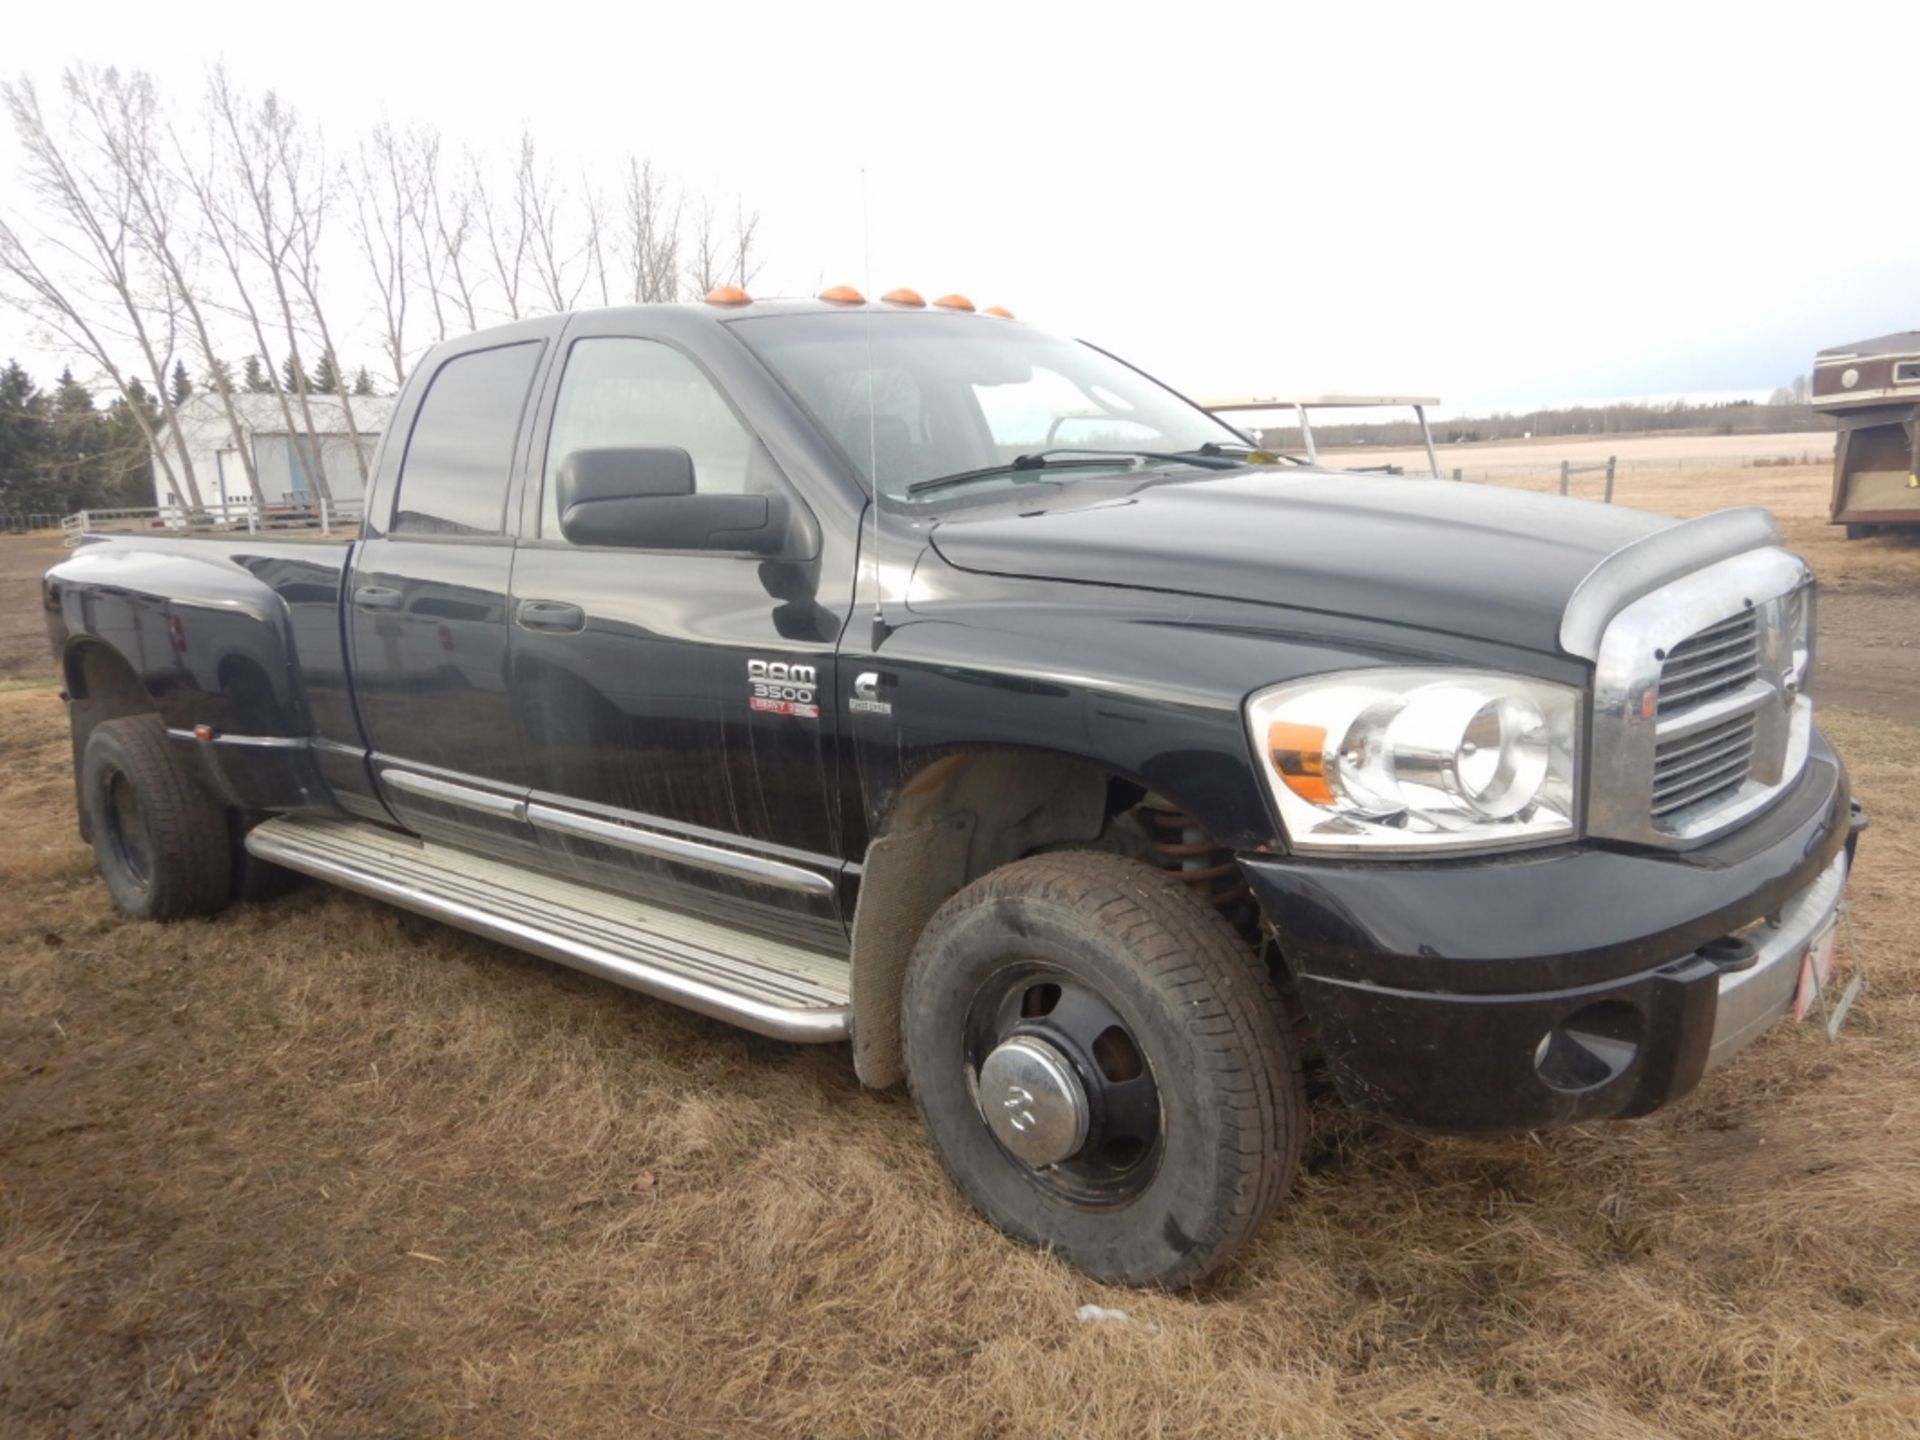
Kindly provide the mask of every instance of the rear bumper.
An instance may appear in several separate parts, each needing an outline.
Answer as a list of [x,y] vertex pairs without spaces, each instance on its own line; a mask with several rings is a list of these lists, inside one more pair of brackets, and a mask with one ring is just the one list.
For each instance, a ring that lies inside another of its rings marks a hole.
[[[1793,1003],[1803,954],[1841,904],[1856,831],[1843,767],[1818,738],[1805,773],[1765,815],[1711,845],[1684,854],[1631,852],[1584,845],[1514,857],[1426,864],[1338,864],[1247,856],[1240,860],[1287,957],[1338,1091],[1353,1108],[1422,1127],[1461,1134],[1512,1131],[1645,1113],[1689,1093],[1710,1066],[1724,1063],[1767,1029]],[[1738,933],[1752,948],[1733,962],[1713,959],[1710,942]]]

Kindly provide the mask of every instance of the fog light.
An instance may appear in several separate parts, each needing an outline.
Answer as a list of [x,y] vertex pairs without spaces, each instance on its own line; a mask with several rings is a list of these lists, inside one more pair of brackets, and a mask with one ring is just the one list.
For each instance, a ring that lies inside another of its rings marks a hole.
[[1624,1001],[1608,1000],[1589,1005],[1565,1018],[1540,1038],[1533,1055],[1537,1072],[1546,1084],[1565,1092],[1582,1092],[1607,1084],[1625,1072],[1638,1056],[1644,1020],[1639,1010]]

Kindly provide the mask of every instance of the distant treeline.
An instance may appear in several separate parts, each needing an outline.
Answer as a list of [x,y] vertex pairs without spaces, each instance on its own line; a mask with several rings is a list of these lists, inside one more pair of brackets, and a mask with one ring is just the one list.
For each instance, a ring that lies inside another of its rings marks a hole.
[[[1677,401],[1659,404],[1629,402],[1603,406],[1576,406],[1432,421],[1434,439],[1440,443],[1465,444],[1524,438],[1592,437],[1686,431],[1723,435],[1814,431],[1832,426],[1784,387],[1767,403],[1744,400],[1706,404]],[[1411,416],[1358,423],[1324,423],[1310,413],[1316,443],[1326,447],[1359,446],[1409,447],[1421,444],[1421,429]],[[1297,425],[1263,428],[1262,443],[1295,450],[1302,445]]]

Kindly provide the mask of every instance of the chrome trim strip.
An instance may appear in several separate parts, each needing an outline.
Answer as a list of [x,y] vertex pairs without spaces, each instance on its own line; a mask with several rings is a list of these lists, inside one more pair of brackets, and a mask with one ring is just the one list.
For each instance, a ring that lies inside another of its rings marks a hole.
[[398,768],[383,766],[379,772],[382,783],[402,793],[500,818],[523,821],[527,818],[527,807],[524,801],[512,797],[457,784]]
[[1781,536],[1770,513],[1758,507],[1743,507],[1716,512],[1674,525],[1634,541],[1606,557],[1578,583],[1566,606],[1560,630],[1560,646],[1570,655],[1596,660],[1606,627],[1621,610],[1680,575],[1747,551],[1781,544]]
[[192,730],[168,727],[167,734],[172,739],[198,744],[208,744],[277,749],[309,749],[313,743],[310,737],[294,737],[238,735],[217,732],[208,740],[201,740]]
[[851,1006],[814,1009],[786,1009],[728,991],[722,987],[611,952],[599,946],[500,915],[413,884],[318,856],[262,827],[246,836],[248,853],[340,886],[435,918],[512,947],[534,953],[629,988],[776,1039],[806,1043],[828,1043],[846,1040],[851,1033]]
[[1770,701],[1777,701],[1778,690],[1763,680],[1755,679],[1736,691],[1710,699],[1679,713],[1655,719],[1656,743],[1661,744],[1692,735],[1758,710]]
[[832,896],[838,891],[835,880],[815,870],[638,827],[605,820],[536,802],[526,806],[526,818],[538,829],[572,838],[583,839],[651,857],[685,864],[782,889],[820,896]]
[[1720,976],[1717,1005],[1707,1061],[1709,1070],[1723,1064],[1756,1039],[1790,1008],[1797,991],[1805,947],[1842,905],[1847,874],[1847,857],[1843,849],[1818,876],[1782,906],[1777,922],[1764,922],[1747,936],[1759,950],[1759,959],[1746,969]]

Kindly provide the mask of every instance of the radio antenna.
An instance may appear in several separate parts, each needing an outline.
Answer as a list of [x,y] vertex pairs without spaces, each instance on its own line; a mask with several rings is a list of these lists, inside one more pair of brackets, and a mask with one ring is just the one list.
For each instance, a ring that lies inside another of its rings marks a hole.
[[877,460],[877,428],[872,333],[871,229],[867,169],[862,165],[860,172],[862,208],[863,268],[863,295],[866,308],[863,321],[866,356],[866,378],[869,442],[869,477],[872,491],[870,499],[872,522],[873,609],[869,650],[877,652],[890,631],[883,612],[883,577],[880,554],[881,534],[881,481]]

